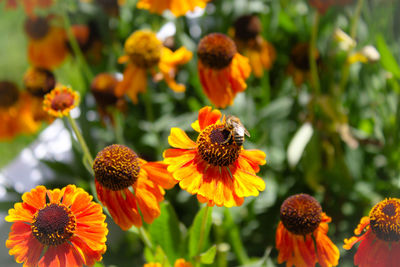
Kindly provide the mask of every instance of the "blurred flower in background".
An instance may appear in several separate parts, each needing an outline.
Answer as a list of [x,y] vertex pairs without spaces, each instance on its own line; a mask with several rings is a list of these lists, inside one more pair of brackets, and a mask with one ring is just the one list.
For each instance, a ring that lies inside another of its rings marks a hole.
[[106,250],[105,242],[108,231],[101,205],[92,201],[92,197],[82,189],[71,184],[61,189],[48,190],[43,186],[38,186],[29,192],[23,194],[22,198],[23,202],[14,204],[14,209],[10,209],[6,221],[13,223],[6,245],[10,250],[10,255],[14,255],[16,262],[22,263],[26,266],[81,266],[86,265],[91,266],[101,259]]
[[137,8],[142,9],[147,9],[152,13],[156,13],[161,15],[165,10],[169,10],[177,17],[185,15],[189,11],[193,11],[197,7],[201,8],[205,8],[206,4],[211,0],[140,0],[137,4]]
[[235,20],[233,34],[234,40],[240,53],[249,58],[250,65],[255,76],[259,78],[263,76],[264,69],[267,70],[271,69],[272,65],[276,58],[276,52],[274,47],[267,41],[261,36],[262,29],[262,25],[259,19],[256,15],[244,15]]
[[375,205],[371,210],[368,216],[363,217],[354,232],[355,236],[344,240],[343,248],[347,250],[351,249],[356,243],[360,242],[360,244],[354,258],[354,265],[362,267],[383,266],[398,266],[400,259],[400,199],[394,198],[388,198]]
[[198,118],[192,125],[192,128],[199,133],[196,142],[192,141],[181,128],[172,128],[168,141],[174,149],[167,149],[164,153],[164,161],[168,166],[168,171],[172,173],[175,180],[179,182],[180,187],[192,194],[197,194],[198,200],[211,206],[224,206],[229,207],[242,205],[244,197],[253,196],[258,196],[259,192],[265,190],[265,182],[255,174],[259,171],[259,165],[265,165],[265,153],[259,150],[246,150],[233,141],[234,138],[226,128],[225,116],[221,121],[221,114],[219,110],[212,110],[211,107],[204,107],[199,111]]
[[199,43],[197,48],[198,62],[198,73],[203,90],[211,102],[217,107],[224,108],[229,105],[232,105],[237,93],[245,91],[247,87],[245,80],[250,76],[251,70],[248,58],[245,57],[238,53],[236,46],[232,39],[225,35],[220,33],[212,33],[202,38]]
[[286,199],[281,206],[280,211],[280,220],[276,234],[276,247],[279,251],[278,259],[278,263],[286,262],[286,266],[307,267],[314,266],[317,262],[320,266],[327,267],[338,265],[339,255],[339,250],[332,242],[327,235],[328,231],[328,224],[332,219],[325,214],[316,199],[306,194],[297,194]]
[[192,52],[188,51],[184,46],[174,52],[163,46],[161,41],[156,36],[153,32],[146,30],[138,30],[128,37],[125,43],[125,55],[119,58],[119,63],[128,63],[125,69],[123,80],[117,85],[116,92],[117,96],[121,96],[127,94],[134,103],[138,102],[137,94],[140,93],[146,92],[147,84],[147,72],[150,71],[155,78],[158,69],[161,73],[163,78],[171,89],[176,92],[182,92],[186,89],[185,85],[176,83],[175,78],[177,70],[177,66],[188,62],[192,57]]
[[[6,4],[6,8],[9,8],[14,9],[18,7],[18,3],[22,5],[24,9],[26,14],[29,16],[35,16],[34,12],[36,8],[42,8],[40,9],[52,7],[51,6],[53,5],[53,0],[5,0]],[[1,0],[0,0],[1,3],[3,1]]]
[[[290,60],[289,64],[287,68],[287,72],[293,79],[294,84],[298,87],[305,82],[310,79],[310,73],[309,50],[309,43],[297,43],[292,49],[290,55]],[[314,56],[318,64],[320,57],[318,51],[314,51]]]

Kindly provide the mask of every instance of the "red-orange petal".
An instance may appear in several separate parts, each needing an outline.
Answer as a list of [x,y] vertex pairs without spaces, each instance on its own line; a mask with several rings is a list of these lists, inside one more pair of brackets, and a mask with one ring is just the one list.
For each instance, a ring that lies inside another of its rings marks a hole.
[[203,130],[208,126],[216,123],[220,120],[221,116],[221,112],[217,109],[212,110],[212,107],[208,106],[205,106],[199,110],[198,119],[191,125],[193,129],[199,132]]
[[157,184],[166,189],[171,189],[176,183],[176,182],[172,176],[171,173],[168,172],[167,167],[168,167],[165,163],[161,162],[146,162],[146,164],[142,165],[141,164],[141,168],[147,172],[147,177],[156,184]]

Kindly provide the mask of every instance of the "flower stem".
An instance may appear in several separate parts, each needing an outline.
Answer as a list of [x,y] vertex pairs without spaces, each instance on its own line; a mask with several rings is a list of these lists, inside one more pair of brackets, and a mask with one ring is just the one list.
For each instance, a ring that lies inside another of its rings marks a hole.
[[151,241],[148,236],[147,232],[143,226],[141,227],[139,227],[139,236],[144,243],[150,250],[154,252],[154,247]]
[[206,225],[207,220],[208,216],[208,213],[210,209],[208,205],[206,205],[205,209],[201,223],[200,233],[198,245],[196,253],[196,255],[199,255],[202,249],[204,241],[205,236],[204,236]]
[[80,145],[84,155],[83,159],[88,161],[86,162],[91,166],[87,166],[84,161],[84,164],[86,168],[87,168],[89,172],[93,174],[93,171],[91,167],[93,164],[93,158],[85,141],[75,121],[68,113],[67,118],[75,134]]
[[[357,33],[357,27],[361,12],[362,7],[364,2],[364,0],[358,0],[357,4],[356,9],[352,18],[350,33],[350,37],[354,40],[355,40]],[[346,61],[342,68],[341,74],[341,78],[339,86],[339,90],[338,95],[340,96],[343,92],[348,81],[349,75],[350,64]],[[347,52],[347,55],[349,55],[351,51],[351,50]]]
[[80,63],[82,70],[84,73],[87,79],[88,83],[90,83],[93,79],[94,75],[93,75],[89,66],[87,63],[85,58],[74,35],[73,34],[71,28],[71,23],[67,13],[67,8],[63,6],[64,7],[61,7],[65,29],[67,34],[68,40],[74,53],[78,59]]
[[319,20],[320,17],[318,12],[315,12],[314,20],[313,23],[312,27],[311,38],[309,48],[309,60],[311,76],[311,84],[314,90],[315,95],[318,95],[320,92],[320,84],[317,67],[316,59],[316,54],[315,54],[317,50],[316,46],[318,30]]

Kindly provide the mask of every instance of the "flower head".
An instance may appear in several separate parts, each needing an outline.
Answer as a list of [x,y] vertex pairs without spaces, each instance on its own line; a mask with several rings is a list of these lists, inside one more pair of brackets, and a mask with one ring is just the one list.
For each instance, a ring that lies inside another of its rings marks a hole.
[[258,17],[254,15],[245,15],[240,17],[235,21],[234,26],[234,39],[239,51],[249,58],[250,65],[256,77],[262,77],[264,69],[269,70],[276,58],[276,52],[273,46],[261,36],[262,25]]
[[66,34],[63,28],[53,25],[52,24],[54,16],[49,16],[47,17],[28,17],[25,23],[25,31],[28,37],[28,58],[33,66],[46,69],[51,69],[61,64],[68,54],[66,43]]
[[137,4],[137,8],[142,9],[147,9],[152,13],[156,13],[161,15],[165,10],[169,10],[177,17],[184,15],[189,11],[193,11],[197,7],[204,8],[209,0],[140,0]]
[[20,92],[14,83],[7,81],[0,81],[0,119],[2,126],[0,129],[0,140],[13,138],[19,134],[30,134],[36,132],[39,128],[39,123],[35,120],[35,116],[33,110],[34,99],[28,92]]
[[33,95],[39,97],[44,97],[44,95],[48,93],[54,88],[56,83],[54,74],[50,71],[46,69],[31,67],[26,72],[23,79],[25,88]]
[[127,147],[122,145],[112,145],[105,148],[98,153],[94,161],[93,168],[95,175],[96,190],[100,201],[107,207],[115,223],[120,226],[123,230],[127,230],[134,225],[139,228],[142,224],[142,216],[145,223],[150,223],[161,214],[159,204],[164,198],[165,193],[164,188],[169,188],[173,187],[175,183],[166,169],[166,165],[160,162],[148,162],[138,157],[134,151]]
[[45,95],[43,103],[43,108],[46,112],[52,116],[56,117],[60,117],[67,116],[71,110],[77,106],[79,102],[79,97],[78,93],[71,88],[66,86],[61,85],[57,85],[51,92]]
[[370,212],[368,217],[363,217],[354,232],[356,236],[344,240],[343,248],[347,250],[351,249],[356,243],[361,242],[354,258],[354,264],[361,267],[384,266],[397,266],[400,260],[400,199],[396,198],[388,198],[375,205]]
[[[185,259],[179,258],[181,259],[177,259],[174,264],[174,267],[193,267],[193,266],[189,261],[188,263]],[[142,266],[144,267],[162,267],[162,264],[160,263],[156,263],[150,262],[152,263],[147,263]]]
[[[306,81],[310,79],[310,75],[309,52],[309,43],[298,43],[292,48],[290,56],[290,62],[287,69],[288,75],[292,76],[294,84],[298,87],[299,86]],[[317,65],[319,62],[319,52],[315,50],[314,56],[317,61]]]
[[255,174],[259,171],[259,165],[266,164],[264,151],[256,150],[247,150],[243,149],[242,145],[238,145],[235,140],[235,133],[233,133],[227,128],[225,117],[221,120],[221,114],[219,110],[212,110],[211,107],[204,107],[199,112],[198,119],[192,125],[193,129],[199,132],[196,142],[192,141],[185,132],[178,128],[172,128],[168,140],[173,149],[169,149],[164,152],[164,161],[168,166],[168,170],[172,173],[175,180],[179,182],[180,187],[192,194],[197,194],[198,200],[211,206],[215,205],[228,207],[239,206],[243,203],[245,197],[252,196],[256,196],[265,189],[265,184],[263,180]]
[[177,71],[177,65],[186,64],[191,58],[193,54],[184,47],[180,48],[174,52],[163,46],[161,41],[157,37],[155,33],[145,30],[140,30],[133,33],[125,42],[125,53],[127,54],[119,59],[120,63],[129,62],[124,72],[124,76],[123,81],[118,84],[116,90],[117,96],[121,96],[126,93],[135,104],[138,100],[137,96],[139,92],[145,92],[147,85],[147,71],[154,72],[158,69],[161,73],[163,78],[171,89],[176,92],[181,92],[185,91],[185,86],[181,84],[177,84],[174,78]]
[[245,90],[247,86],[244,80],[249,77],[251,70],[248,59],[238,53],[235,43],[226,35],[219,33],[213,33],[206,36],[201,39],[197,49],[199,78],[205,93],[212,103],[218,107],[225,107],[233,104],[233,101],[237,93]]
[[278,259],[278,263],[286,262],[286,266],[306,267],[313,266],[318,262],[321,267],[337,266],[339,257],[339,250],[332,242],[327,235],[328,229],[328,223],[332,220],[322,210],[320,204],[312,197],[306,194],[297,194],[286,199],[281,206],[280,213],[280,220],[276,234],[276,246],[279,251]]
[[15,260],[19,263],[24,263],[24,266],[75,266],[92,265],[102,259],[102,255],[106,250],[106,236],[108,232],[104,214],[100,205],[92,201],[92,197],[82,189],[71,184],[61,189],[48,190],[43,186],[39,186],[22,195],[23,203],[15,203],[14,209],[10,209],[6,221],[13,222],[6,247],[10,249],[9,254],[15,256]]

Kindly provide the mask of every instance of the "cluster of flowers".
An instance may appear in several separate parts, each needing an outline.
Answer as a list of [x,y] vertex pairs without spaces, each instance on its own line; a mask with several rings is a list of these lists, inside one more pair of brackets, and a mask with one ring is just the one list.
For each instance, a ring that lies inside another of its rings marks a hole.
[[[103,148],[91,163],[94,174],[97,197],[118,226],[125,231],[133,226],[141,227],[144,222],[150,224],[160,215],[160,204],[164,199],[165,189],[170,189],[177,184],[207,206],[241,206],[245,197],[256,196],[265,189],[265,183],[257,174],[265,163],[265,153],[259,150],[247,150],[236,140],[227,117],[223,116],[219,110],[204,106],[198,113],[198,119],[190,125],[199,134],[195,142],[180,128],[172,128],[167,142],[173,147],[163,152],[164,161],[150,162],[138,157],[132,149],[123,145],[116,144]],[[16,203],[5,220],[13,223],[6,245],[18,263],[22,263],[26,266],[73,266],[92,265],[101,260],[106,248],[107,226],[101,205],[94,202],[87,192],[73,185],[69,185],[63,188],[50,190],[41,185],[22,195],[23,203]],[[233,39],[221,33],[212,33],[202,38],[197,48],[199,77],[205,94],[216,107],[224,108],[232,104],[236,95],[246,89],[246,81],[252,69],[255,76],[259,77],[270,68],[275,58],[275,52],[272,46],[260,36],[261,24],[256,16],[245,16],[238,19],[232,32]],[[106,106],[116,104],[125,94],[136,104],[138,93],[146,91],[147,73],[160,77],[176,92],[183,92],[185,87],[174,80],[178,65],[187,63],[192,57],[192,53],[183,46],[174,52],[162,44],[154,32],[144,30],[134,32],[125,42],[125,55],[120,58],[119,63],[127,63],[121,82],[108,73],[101,74],[92,81],[92,91],[101,108],[100,114],[107,115]],[[339,250],[328,237],[328,223],[332,220],[323,211],[317,200],[307,194],[297,194],[285,200],[280,209],[280,221],[276,234],[276,246],[279,251],[278,262],[291,266],[314,266],[317,262],[322,266],[337,266],[339,259]],[[24,81],[28,92],[39,97],[46,118],[69,116],[70,111],[79,104],[79,96],[73,89],[56,83],[50,70],[62,62],[66,55],[66,34],[62,28],[50,24],[58,19],[50,16],[43,18],[32,15],[26,25],[29,41],[28,55],[33,67],[27,73]],[[396,266],[400,249],[400,199],[390,198],[377,204],[371,211],[368,217],[364,217],[355,231],[356,236],[345,240],[344,249],[350,249],[356,242],[361,242],[353,263],[360,266]],[[162,1],[140,0],[136,7],[160,13],[169,8],[177,17],[196,7],[204,7],[208,1]],[[0,84],[0,117],[5,111],[23,116],[27,101],[12,84],[4,82]],[[24,126],[18,125],[8,136],[12,136],[29,126],[30,120],[23,118]],[[175,267],[191,266],[190,262],[180,259],[175,262]],[[70,30],[79,42],[82,28],[77,27]],[[25,1],[27,10],[32,13],[34,2]],[[39,6],[50,6],[53,1],[37,1]],[[319,9],[324,1],[311,1],[313,5],[317,2]],[[10,6],[16,5],[16,1],[6,1]],[[159,262],[145,266],[162,266]],[[302,49],[308,50],[307,45],[301,45]],[[8,126],[18,122],[14,119]],[[24,105],[15,103],[22,100]],[[243,126],[238,122],[237,127]]]

